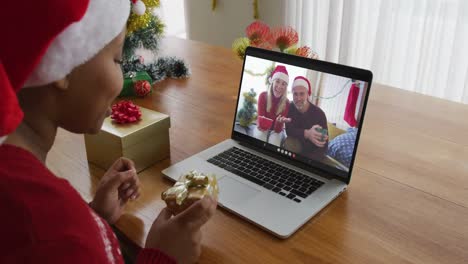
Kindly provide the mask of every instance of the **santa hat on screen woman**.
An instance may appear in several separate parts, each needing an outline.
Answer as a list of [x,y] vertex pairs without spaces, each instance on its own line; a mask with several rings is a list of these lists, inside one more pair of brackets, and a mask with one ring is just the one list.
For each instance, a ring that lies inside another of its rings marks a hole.
[[[277,65],[273,70],[269,79],[269,84],[267,96],[267,112],[270,112],[273,103],[272,102],[273,90],[272,92],[274,82],[277,78],[278,79],[285,81],[288,85],[289,81],[289,75],[287,70],[285,66],[281,65]],[[281,98],[275,114],[278,115],[283,112],[286,106],[287,96],[287,90],[286,90]]]
[[24,117],[19,105],[16,94],[21,88],[40,86],[62,79],[75,68],[91,59],[120,33],[124,27],[130,13],[130,0],[22,0],[20,1],[7,1],[3,3],[0,15],[0,25],[7,25],[2,28],[2,41],[0,41],[0,145],[7,135],[14,131]]

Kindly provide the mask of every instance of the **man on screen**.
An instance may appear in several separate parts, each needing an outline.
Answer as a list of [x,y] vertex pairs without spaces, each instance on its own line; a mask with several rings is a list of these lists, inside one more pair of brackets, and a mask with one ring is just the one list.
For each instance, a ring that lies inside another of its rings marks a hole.
[[287,138],[284,147],[291,151],[312,159],[319,160],[323,159],[328,149],[328,133],[327,120],[324,112],[318,107],[309,102],[308,98],[309,98],[312,92],[310,83],[306,77],[299,76],[294,79],[292,86],[293,100],[293,104],[290,104],[288,114],[288,118],[290,118],[290,122],[286,122],[286,128]]

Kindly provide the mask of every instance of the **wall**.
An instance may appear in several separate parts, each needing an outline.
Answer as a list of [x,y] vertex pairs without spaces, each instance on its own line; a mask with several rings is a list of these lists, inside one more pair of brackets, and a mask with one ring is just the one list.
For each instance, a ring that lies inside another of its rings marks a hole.
[[[187,38],[208,43],[219,46],[231,48],[232,42],[239,37],[245,36],[245,29],[250,23],[254,21],[253,14],[253,0],[217,0],[217,5],[214,11],[211,10],[212,0],[185,0],[184,4],[186,23]],[[283,12],[285,4],[285,0],[258,0],[260,21],[261,20],[272,26],[276,26],[283,25]]]

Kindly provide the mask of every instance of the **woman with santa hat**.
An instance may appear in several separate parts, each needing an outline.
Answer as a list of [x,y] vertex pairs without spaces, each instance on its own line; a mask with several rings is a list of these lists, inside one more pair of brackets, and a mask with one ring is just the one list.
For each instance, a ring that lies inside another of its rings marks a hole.
[[281,142],[281,133],[284,131],[284,123],[291,121],[287,117],[289,106],[289,101],[287,97],[287,88],[289,81],[289,76],[286,67],[278,64],[272,72],[269,81],[268,89],[259,95],[257,112],[258,116],[257,121],[257,127],[258,131],[255,132],[255,137],[265,140],[268,136],[268,142],[279,146]]
[[[119,93],[123,85],[122,72],[120,68],[126,21],[130,13],[130,0],[76,0],[72,1],[54,0],[25,0],[3,2],[0,17],[3,38],[0,44],[0,207],[4,215],[0,218],[0,263],[123,263],[118,242],[110,227],[122,214],[125,204],[130,200],[137,199],[140,193],[139,182],[133,162],[124,158],[118,159],[104,175],[97,187],[95,196],[91,203],[86,203],[67,181],[57,177],[46,166],[46,158],[53,144],[59,127],[75,133],[98,133],[104,118],[110,114],[110,105]],[[146,242],[146,246],[137,256],[137,263],[188,263],[196,261],[200,254],[201,226],[210,219],[216,208],[216,202],[207,197],[173,218],[167,209],[162,210],[150,230]]]

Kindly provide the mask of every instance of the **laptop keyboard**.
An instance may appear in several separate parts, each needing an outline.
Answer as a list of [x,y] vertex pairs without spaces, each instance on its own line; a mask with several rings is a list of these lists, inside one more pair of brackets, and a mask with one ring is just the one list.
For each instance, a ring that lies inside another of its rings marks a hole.
[[288,168],[243,150],[236,147],[233,147],[207,160],[208,162],[235,174],[243,178],[253,182],[280,195],[299,203],[323,185],[325,183]]

